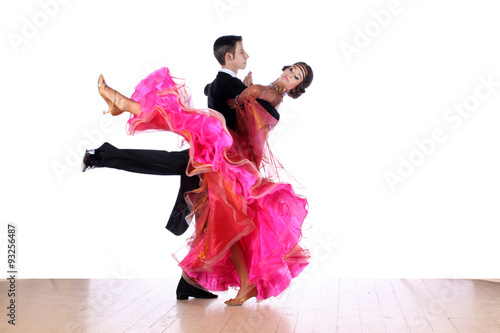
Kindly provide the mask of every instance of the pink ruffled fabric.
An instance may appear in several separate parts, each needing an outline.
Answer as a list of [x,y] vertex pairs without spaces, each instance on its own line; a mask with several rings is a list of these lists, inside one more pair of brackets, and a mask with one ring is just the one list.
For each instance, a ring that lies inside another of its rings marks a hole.
[[195,233],[189,240],[190,252],[179,264],[186,273],[204,287],[213,291],[221,291],[240,286],[239,277],[231,261],[231,245],[241,241],[249,266],[249,283],[257,286],[258,300],[278,295],[288,287],[292,278],[297,276],[308,264],[309,253],[299,245],[302,224],[307,214],[307,200],[295,194],[292,185],[275,181],[277,167],[267,144],[268,133],[278,122],[253,99],[238,111],[238,133],[229,130],[222,115],[212,109],[192,109],[190,96],[182,81],[171,77],[168,68],[161,68],[140,82],[131,98],[141,104],[142,112],[139,116],[132,116],[128,123],[128,133],[133,134],[140,131],[155,130],[165,130],[180,134],[190,145],[190,163],[187,170],[188,175],[199,174],[201,181],[201,188],[186,195],[195,221]]

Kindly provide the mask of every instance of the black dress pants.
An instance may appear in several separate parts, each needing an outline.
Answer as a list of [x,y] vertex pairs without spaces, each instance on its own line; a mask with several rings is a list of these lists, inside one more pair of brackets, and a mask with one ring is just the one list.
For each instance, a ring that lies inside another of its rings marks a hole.
[[184,233],[188,227],[185,217],[191,212],[184,198],[185,193],[199,188],[199,176],[194,176],[190,177],[186,175],[186,171],[189,160],[189,150],[177,151],[172,152],[157,150],[133,149],[119,149],[106,142],[100,147],[95,150],[92,160],[96,167],[102,167],[118,169],[136,173],[156,175],[180,175],[180,187],[176,201],[166,226],[167,229],[176,235],[180,235]]

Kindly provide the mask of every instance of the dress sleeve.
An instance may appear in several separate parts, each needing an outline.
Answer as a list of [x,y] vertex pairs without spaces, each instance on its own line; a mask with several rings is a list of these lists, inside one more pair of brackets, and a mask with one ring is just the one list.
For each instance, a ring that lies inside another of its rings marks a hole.
[[252,96],[255,99],[259,98],[262,94],[264,87],[261,85],[251,85],[242,92],[241,93],[237,98],[237,102],[240,104],[244,103],[244,101],[249,101]]

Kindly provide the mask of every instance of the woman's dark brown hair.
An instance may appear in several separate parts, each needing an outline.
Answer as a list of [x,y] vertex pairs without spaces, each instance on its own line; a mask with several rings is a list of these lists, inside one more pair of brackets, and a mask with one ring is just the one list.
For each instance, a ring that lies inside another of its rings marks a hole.
[[304,62],[298,62],[290,66],[285,66],[282,68],[282,72],[289,68],[293,66],[296,66],[301,67],[305,69],[306,73],[302,82],[296,87],[288,92],[288,96],[295,99],[302,95],[312,82],[313,78],[313,72],[311,67]]

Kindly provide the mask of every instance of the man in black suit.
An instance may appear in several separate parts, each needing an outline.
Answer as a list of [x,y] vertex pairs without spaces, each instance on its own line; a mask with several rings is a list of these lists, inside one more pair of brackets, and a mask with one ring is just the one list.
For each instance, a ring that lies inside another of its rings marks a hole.
[[[208,99],[208,107],[221,113],[225,117],[227,128],[237,132],[236,111],[227,104],[227,100],[234,99],[245,89],[253,83],[250,71],[243,81],[243,82],[236,77],[238,70],[246,69],[248,54],[244,51],[241,36],[223,36],[216,40],[214,44],[214,54],[221,66],[215,80],[210,84],[205,87],[204,92]],[[274,107],[268,102],[263,100],[256,99],[271,115],[279,120],[279,115]]]
[[[200,186],[198,176],[189,177],[185,174],[189,159],[189,150],[173,152],[154,150],[130,149],[119,149],[106,142],[100,147],[92,151],[87,151],[84,157],[82,165],[82,171],[94,168],[102,167],[113,168],[138,173],[158,175],[181,175],[180,186],[177,198],[166,227],[170,231],[176,235],[182,235],[188,227],[185,217],[191,212],[184,199],[185,193],[196,189]],[[243,82],[236,77],[238,71],[246,68],[248,56],[243,47],[241,36],[224,36],[217,39],[214,45],[214,54],[221,66],[216,78],[213,82],[205,87],[205,94],[208,98],[208,107],[218,111],[225,117],[227,127],[236,131],[236,112],[228,106],[227,101],[233,99],[252,83],[251,72],[246,76]],[[181,277],[177,289],[177,299],[185,299],[189,297],[206,298],[214,298],[218,296],[189,283],[187,278]],[[272,114],[277,114],[276,110],[266,101],[258,101]]]
[[242,70],[246,68],[248,56],[243,47],[241,36],[224,36],[217,39],[214,45],[214,55],[221,65],[221,68],[218,73],[215,80],[210,84],[205,87],[205,94],[208,98],[208,107],[218,111],[225,117],[227,127],[235,131],[236,114],[235,110],[230,108],[227,103],[228,99],[233,99],[243,91],[248,86],[252,84],[251,71],[245,78],[243,82],[236,77],[238,70]]

